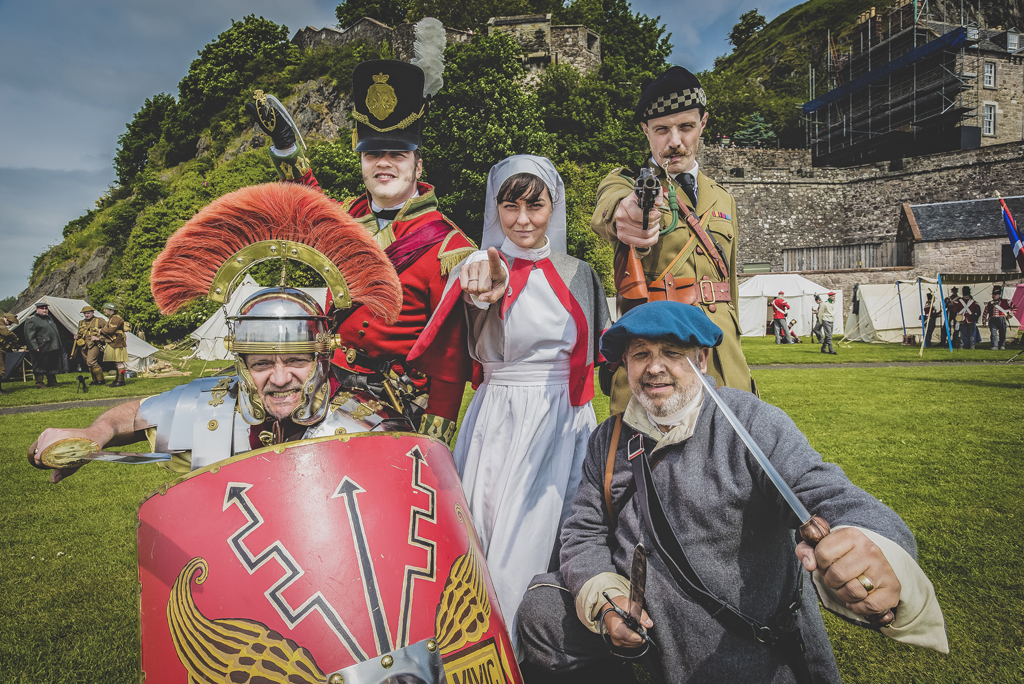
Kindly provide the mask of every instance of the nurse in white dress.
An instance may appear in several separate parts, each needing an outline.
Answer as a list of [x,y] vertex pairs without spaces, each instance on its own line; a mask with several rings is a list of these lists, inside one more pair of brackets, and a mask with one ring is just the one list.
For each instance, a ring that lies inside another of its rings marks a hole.
[[[590,265],[566,255],[564,185],[549,159],[521,154],[494,165],[489,176],[482,245],[486,250],[471,255],[449,279],[451,299],[457,297],[462,306],[441,307],[436,315],[466,315],[469,323],[469,350],[483,376],[461,425],[453,455],[505,620],[513,617],[532,577],[558,567],[558,536],[579,483],[589,436],[597,425],[590,399],[593,395],[593,366],[600,334],[610,324],[603,290]],[[514,645],[517,631],[512,623],[510,631]]]

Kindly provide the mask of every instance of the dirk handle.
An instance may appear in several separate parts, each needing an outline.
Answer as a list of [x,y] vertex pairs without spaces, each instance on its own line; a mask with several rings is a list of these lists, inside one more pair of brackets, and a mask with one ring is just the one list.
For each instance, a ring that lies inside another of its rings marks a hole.
[[[806,522],[800,526],[799,530],[801,537],[805,543],[812,547],[816,547],[831,531],[829,523],[819,516],[814,515]],[[865,616],[868,621],[875,627],[883,627],[892,623],[895,619],[894,610],[890,609],[882,613],[878,613]]]

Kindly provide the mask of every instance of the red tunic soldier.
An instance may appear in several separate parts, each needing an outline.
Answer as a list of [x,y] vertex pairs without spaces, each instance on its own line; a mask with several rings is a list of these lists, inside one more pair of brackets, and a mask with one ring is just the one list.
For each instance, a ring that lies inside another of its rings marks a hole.
[[[449,270],[477,249],[473,242],[439,211],[433,186],[417,181],[423,170],[420,128],[431,96],[442,83],[438,69],[430,69],[430,60],[420,60],[424,67],[393,60],[372,60],[358,65],[353,73],[353,98],[355,105],[354,149],[359,152],[366,193],[345,202],[342,207],[370,233],[394,264],[402,284],[403,307],[397,321],[389,325],[360,307],[347,314],[337,330],[344,345],[333,358],[336,364],[350,369],[381,371],[402,382],[423,410],[419,431],[450,441],[454,433],[466,381],[472,377],[472,363],[468,353],[465,320],[452,316],[438,335],[448,341],[436,347],[438,353],[417,360],[416,367],[407,363],[407,356],[442,297]],[[254,101],[246,106],[261,127],[272,137],[271,158],[282,179],[319,188],[304,151],[304,146],[294,122],[277,100],[258,91]],[[424,83],[434,86],[434,91],[425,92]]]
[[1002,298],[1003,290],[1002,286],[993,286],[992,291],[992,298],[986,304],[981,321],[981,325],[988,325],[990,332],[991,350],[1005,349],[1005,342],[1007,326],[1007,318],[1015,313],[1013,305],[1007,300]]
[[965,348],[973,350],[975,346],[975,338],[976,326],[981,313],[981,307],[972,297],[970,287],[964,286],[962,292],[962,296],[954,303],[955,318],[959,327],[959,336],[954,342],[956,348]]
[[784,292],[780,291],[777,298],[772,301],[773,317],[773,328],[775,335],[775,340],[776,344],[790,343],[788,332],[786,325],[786,312],[791,307],[783,298]]

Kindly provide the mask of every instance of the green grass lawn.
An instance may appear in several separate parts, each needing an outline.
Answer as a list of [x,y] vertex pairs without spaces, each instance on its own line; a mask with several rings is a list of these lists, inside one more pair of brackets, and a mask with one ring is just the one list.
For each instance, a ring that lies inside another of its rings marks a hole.
[[[1021,512],[1024,487],[1024,447],[1020,429],[1024,422],[1024,369],[1020,365],[983,367],[928,364],[912,368],[767,369],[754,372],[764,399],[785,409],[825,458],[841,465],[853,480],[900,513],[917,536],[920,563],[933,582],[948,623],[951,653],[947,656],[898,644],[825,615],[844,682],[990,683],[1024,681],[1024,597],[1020,568],[1024,560]],[[0,568],[0,681],[21,683],[138,682],[139,675],[134,526],[136,506],[145,494],[174,476],[156,466],[91,465],[55,487],[26,463],[25,450],[45,426],[85,426],[104,409],[81,409],[0,417],[0,474],[7,485],[0,501],[0,541],[4,562]],[[599,419],[607,417],[607,400],[594,400]]]
[[140,377],[128,379],[125,387],[111,388],[110,384],[115,376],[107,374],[107,384],[103,386],[89,386],[86,393],[81,392],[77,380],[78,375],[85,375],[87,385],[92,380],[88,372],[57,375],[59,386],[52,388],[37,389],[32,379],[27,382],[4,382],[3,387],[6,394],[0,396],[0,408],[31,405],[136,396],[154,395],[195,379],[202,374],[206,376],[229,363],[220,361],[208,363],[200,360],[182,361],[180,352],[169,353],[160,351],[157,358],[172,362],[176,369],[180,368],[192,374],[169,377]]
[[[838,355],[821,354],[819,344],[810,341],[809,335],[801,344],[775,345],[773,337],[741,337],[743,351],[749,365],[825,363],[831,364],[854,363],[980,361],[992,362],[1008,360],[1021,350],[1020,346],[1012,345],[1003,351],[993,351],[989,348],[986,328],[984,342],[974,350],[948,350],[948,348],[935,346],[924,349],[922,355],[920,345],[912,347],[899,344],[873,344],[858,342],[833,343]],[[1023,354],[1018,360],[1024,360]]]

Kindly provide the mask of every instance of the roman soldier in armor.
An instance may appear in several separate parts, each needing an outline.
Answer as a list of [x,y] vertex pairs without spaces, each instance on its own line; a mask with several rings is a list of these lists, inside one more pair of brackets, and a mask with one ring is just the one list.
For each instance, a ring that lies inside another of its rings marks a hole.
[[90,385],[94,386],[106,384],[101,364],[104,353],[104,339],[101,335],[101,331],[108,322],[103,318],[95,315],[95,310],[91,305],[87,305],[80,310],[84,318],[79,322],[74,344],[73,361],[77,357],[79,363],[88,367],[92,377]]
[[[226,342],[235,357],[236,378],[201,378],[156,396],[123,404],[101,415],[90,427],[78,430],[48,428],[31,447],[28,460],[37,467],[52,468],[63,464],[42,459],[48,447],[63,439],[87,439],[98,448],[149,439],[155,451],[171,455],[168,468],[186,472],[224,459],[236,453],[342,429],[356,431],[379,427],[389,414],[383,402],[369,397],[363,403],[375,409],[357,421],[346,419],[336,427],[329,418],[338,407],[358,408],[353,391],[374,391],[400,412],[412,390],[391,378],[388,393],[381,388],[385,378],[358,376],[331,366],[331,354],[339,345],[321,305],[303,291],[284,286],[263,289],[250,296],[229,321],[230,335]],[[384,254],[354,220],[321,193],[297,184],[274,184],[246,188],[216,200],[177,231],[154,263],[151,279],[154,297],[163,314],[171,314],[190,301],[204,296],[223,304],[251,266],[271,258],[298,260],[314,268],[329,283],[335,308],[363,307],[369,317],[394,323],[402,297],[397,276]],[[124,323],[115,314],[102,330],[109,344]],[[50,478],[55,483],[88,461],[79,460],[68,467],[57,468]],[[113,304],[103,307],[113,313]]]
[[[472,362],[468,353],[465,320],[453,316],[439,335],[448,342],[437,347],[444,352],[409,364],[407,356],[436,308],[440,305],[449,271],[477,249],[474,243],[439,210],[433,186],[418,181],[423,171],[421,127],[432,97],[442,85],[444,30],[436,20],[426,19],[416,25],[415,63],[377,59],[358,64],[353,73],[352,95],[355,107],[354,149],[359,155],[366,192],[341,204],[388,255],[402,282],[402,310],[396,322],[386,322],[359,308],[343,313],[338,331],[344,346],[334,355],[334,362],[345,369],[382,371],[405,377],[421,395],[416,401],[423,413],[418,427],[422,432],[452,440],[466,382],[472,377]],[[285,108],[276,99],[257,90],[254,101],[245,106],[261,129],[271,137],[270,157],[282,180],[320,189],[307,158],[300,132]]]
[[1015,309],[1011,303],[1002,297],[1003,291],[1002,286],[994,286],[992,289],[991,300],[986,303],[982,316],[981,323],[982,327],[987,324],[990,330],[991,350],[1005,349],[1005,342],[1007,326],[1007,318],[1015,313]]

